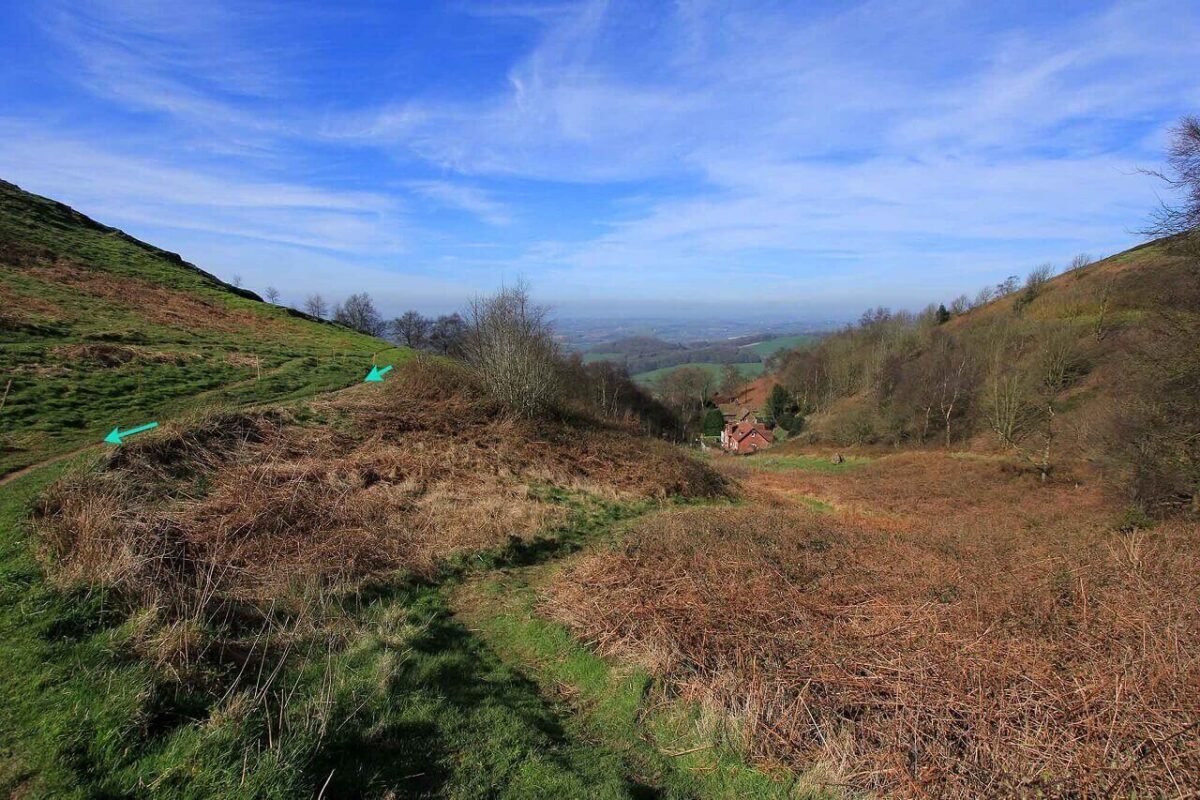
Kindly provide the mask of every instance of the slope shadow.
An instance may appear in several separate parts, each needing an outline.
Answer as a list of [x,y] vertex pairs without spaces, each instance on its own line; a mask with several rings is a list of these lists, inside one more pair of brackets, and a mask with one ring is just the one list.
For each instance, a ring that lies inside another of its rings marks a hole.
[[532,759],[556,786],[577,786],[583,797],[592,795],[591,787],[605,786],[609,793],[641,800],[661,797],[659,789],[630,779],[628,765],[615,753],[596,758],[594,745],[574,740],[564,728],[553,705],[541,696],[535,683],[504,664],[491,649],[454,618],[436,589],[390,591],[379,587],[378,602],[400,603],[425,621],[422,632],[410,641],[410,652],[380,706],[365,705],[355,721],[342,726],[309,767],[309,778],[317,789],[325,785],[325,797],[439,797],[451,790],[457,796],[505,796],[505,790]]

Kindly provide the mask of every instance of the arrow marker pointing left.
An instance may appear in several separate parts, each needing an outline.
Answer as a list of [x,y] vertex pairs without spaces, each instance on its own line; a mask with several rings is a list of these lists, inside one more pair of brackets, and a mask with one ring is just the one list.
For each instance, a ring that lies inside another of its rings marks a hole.
[[122,444],[122,438],[152,429],[158,426],[158,422],[151,422],[146,424],[125,430],[121,432],[117,426],[105,437],[103,441],[110,444],[118,445]]
[[377,366],[373,366],[370,372],[363,381],[367,382],[382,382],[385,376],[393,367],[389,365],[381,369]]

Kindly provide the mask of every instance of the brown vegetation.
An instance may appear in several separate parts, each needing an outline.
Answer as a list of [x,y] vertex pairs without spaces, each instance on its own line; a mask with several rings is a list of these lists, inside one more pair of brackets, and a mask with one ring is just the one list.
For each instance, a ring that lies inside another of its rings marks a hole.
[[[638,659],[663,675],[675,691],[731,715],[751,752],[764,760],[803,769],[820,764],[841,783],[891,796],[928,797],[1032,796],[1183,796],[1200,789],[1200,608],[1197,604],[1200,531],[1183,524],[1114,531],[1112,509],[1094,489],[1061,479],[1042,484],[1036,474],[996,461],[926,453],[887,457],[837,473],[759,471],[741,462],[735,472],[766,501],[742,507],[663,512],[642,522],[622,545],[581,558],[545,591],[542,608],[606,653]],[[792,494],[836,503],[832,515],[781,507]]]
[[[93,269],[65,258],[57,258],[53,263],[25,269],[25,274],[40,281],[102,299],[105,303],[135,311],[137,315],[152,323],[190,330],[204,330],[227,332],[261,329],[282,329],[283,323],[247,309],[230,308],[189,292],[174,290],[159,284],[137,278]],[[39,300],[30,297],[30,302],[41,304]]]
[[401,366],[383,386],[361,386],[316,406],[330,424],[302,424],[277,411],[219,415],[120,447],[99,468],[61,480],[42,501],[35,520],[60,580],[113,587],[147,604],[193,606],[201,597],[261,599],[283,596],[289,587],[354,581],[400,570],[427,575],[449,554],[491,547],[544,528],[560,512],[537,499],[535,488],[541,483],[623,497],[699,496],[722,493],[724,484],[716,474],[667,445],[589,420],[528,422],[509,414],[460,368],[421,360]]
[[199,356],[193,352],[171,352],[156,350],[150,348],[104,343],[79,343],[75,344],[56,346],[52,351],[60,360],[100,367],[115,367],[135,361],[159,363],[182,364]]

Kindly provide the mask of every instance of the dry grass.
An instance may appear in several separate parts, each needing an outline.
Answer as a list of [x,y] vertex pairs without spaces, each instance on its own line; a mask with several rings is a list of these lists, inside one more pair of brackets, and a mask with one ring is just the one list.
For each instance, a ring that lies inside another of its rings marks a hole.
[[764,760],[806,767],[818,762],[839,771],[842,781],[860,789],[907,797],[1050,796],[1190,796],[1200,788],[1200,534],[1184,524],[1121,535],[1108,528],[1109,508],[1091,490],[1063,482],[1045,488],[999,463],[915,454],[888,458],[840,474],[756,473],[735,467],[762,497],[779,499],[794,491],[834,502],[842,512],[825,514],[761,505],[666,512],[649,519],[620,547],[585,557],[547,589],[542,608],[606,652],[649,662],[681,693],[737,718],[752,751]]
[[104,368],[121,366],[133,361],[181,365],[198,357],[196,353],[178,351],[172,352],[156,350],[150,348],[104,343],[79,343],[54,347],[51,352],[60,360]]
[[[246,330],[282,332],[286,329],[286,322],[259,314],[249,308],[230,308],[185,291],[178,291],[154,282],[94,269],[60,256],[53,264],[36,266],[23,270],[26,275],[56,286],[65,287],[102,300],[113,306],[134,311],[141,319],[160,325],[229,333]],[[17,309],[27,315],[31,311],[41,311],[37,298],[28,298],[34,305]]]
[[362,386],[319,405],[330,425],[299,424],[277,411],[218,415],[122,446],[98,469],[77,474],[54,485],[41,502],[35,519],[56,576],[64,582],[111,586],[145,604],[190,614],[206,600],[273,601],[300,587],[343,585],[399,570],[427,576],[449,555],[502,545],[511,536],[526,537],[556,522],[562,510],[539,500],[532,488],[546,483],[613,496],[715,495],[725,490],[722,478],[669,446],[583,419],[525,422],[511,419],[458,368],[423,361],[400,367],[384,386]]

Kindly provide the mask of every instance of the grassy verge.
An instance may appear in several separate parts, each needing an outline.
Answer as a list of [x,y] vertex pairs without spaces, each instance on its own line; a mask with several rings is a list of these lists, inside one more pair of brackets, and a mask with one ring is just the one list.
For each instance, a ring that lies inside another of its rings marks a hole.
[[575,710],[574,723],[581,735],[622,753],[642,782],[658,787],[661,797],[813,798],[827,796],[789,773],[768,774],[749,765],[739,751],[737,731],[726,721],[711,718],[696,705],[658,697],[653,677],[643,668],[613,663],[594,654],[561,626],[536,616],[536,593],[525,580],[532,575],[515,573],[473,581],[456,594],[455,602],[460,614],[506,661],[520,665],[546,693],[559,696]]
[[[597,655],[563,626],[538,616],[536,587],[564,566],[562,558],[507,559],[498,564],[506,569],[474,573],[452,589],[451,601],[459,617],[508,663],[513,664],[536,683],[544,694],[558,698],[573,709],[570,725],[576,735],[621,753],[640,783],[656,787],[660,797],[816,798],[832,796],[788,771],[768,773],[751,766],[742,754],[739,731],[728,719],[713,717],[695,704],[662,696],[650,671],[637,666],[617,663]],[[567,498],[573,507],[572,521],[563,528],[570,552],[620,538],[625,521],[657,509],[650,506],[626,507]]]

